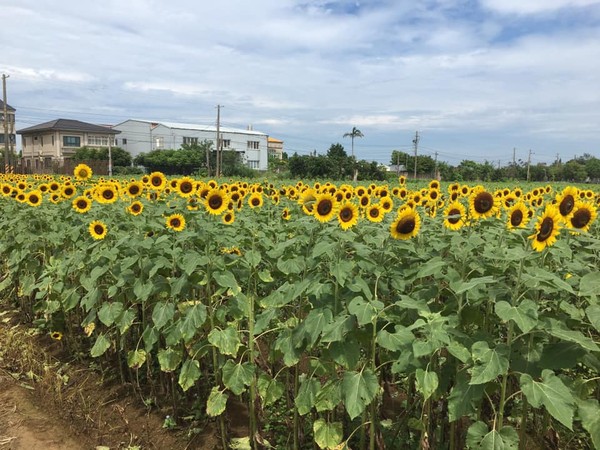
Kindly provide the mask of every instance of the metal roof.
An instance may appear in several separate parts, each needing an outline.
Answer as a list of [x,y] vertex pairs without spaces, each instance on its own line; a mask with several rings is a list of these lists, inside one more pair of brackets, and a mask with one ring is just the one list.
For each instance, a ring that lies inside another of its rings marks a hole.
[[[157,121],[138,119],[129,119],[132,121],[148,123],[149,124],[162,125],[168,128],[199,131],[207,131],[216,133],[216,126],[184,123]],[[266,133],[254,130],[225,127],[220,127],[219,130],[223,133],[235,133],[262,136],[267,136]],[[117,127],[126,122],[123,122],[114,126]]]
[[110,128],[70,119],[57,119],[55,120],[36,125],[23,129],[17,131],[17,134],[26,134],[45,131],[62,131],[83,132],[94,133],[117,134],[121,133],[120,131]]

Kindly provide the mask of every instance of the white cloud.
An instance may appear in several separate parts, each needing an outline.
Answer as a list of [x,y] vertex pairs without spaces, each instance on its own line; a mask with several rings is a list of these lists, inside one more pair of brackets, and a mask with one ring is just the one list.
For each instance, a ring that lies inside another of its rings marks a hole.
[[550,12],[566,8],[576,8],[596,5],[600,5],[600,0],[481,0],[482,5],[485,7],[503,14],[534,14]]

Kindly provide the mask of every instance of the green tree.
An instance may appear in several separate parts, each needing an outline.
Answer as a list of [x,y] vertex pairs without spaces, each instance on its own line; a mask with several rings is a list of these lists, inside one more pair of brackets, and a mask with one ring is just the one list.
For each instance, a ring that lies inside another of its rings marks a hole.
[[[85,146],[76,150],[72,160],[78,161],[95,160],[103,160],[107,161],[109,157],[108,147],[89,147]],[[111,147],[111,155],[113,167],[129,167],[132,163],[132,157],[130,153],[120,147]]]
[[587,173],[585,165],[575,160],[572,160],[567,162],[564,166],[563,171],[564,181],[575,182],[581,182],[585,181],[587,177]]
[[351,156],[353,157],[355,156],[354,151],[354,139],[356,138],[360,138],[364,137],[363,133],[358,129],[355,127],[353,127],[351,132],[348,132],[343,135],[343,138],[350,137],[351,139],[352,151]]

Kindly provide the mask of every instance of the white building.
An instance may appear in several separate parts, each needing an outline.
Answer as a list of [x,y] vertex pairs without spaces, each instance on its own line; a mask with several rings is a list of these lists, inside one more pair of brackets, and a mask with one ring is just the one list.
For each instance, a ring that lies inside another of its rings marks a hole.
[[[115,144],[126,150],[134,157],[142,152],[146,153],[159,149],[179,149],[184,144],[199,144],[206,140],[213,143],[212,149],[216,149],[216,127],[212,126],[130,119],[116,125],[112,128],[121,132]],[[240,153],[244,163],[252,169],[267,170],[268,166],[268,134],[250,129],[240,129],[220,127],[220,138],[222,151],[236,151]]]

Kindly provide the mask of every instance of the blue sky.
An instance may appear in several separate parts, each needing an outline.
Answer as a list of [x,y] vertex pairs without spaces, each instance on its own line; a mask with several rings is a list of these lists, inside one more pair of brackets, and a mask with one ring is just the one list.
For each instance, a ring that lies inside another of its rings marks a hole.
[[8,74],[8,103],[17,109],[17,129],[61,117],[111,125],[132,118],[215,124],[217,103],[222,105],[222,125],[244,128],[248,125],[284,141],[287,153],[326,152],[332,143],[342,143],[350,154],[350,140],[341,136],[356,126],[365,136],[355,141],[355,152],[358,158],[388,163],[392,149],[411,151],[415,131],[420,131],[420,152],[456,165],[465,159],[504,165],[511,161],[515,147],[517,159],[525,160],[531,148],[533,162],[553,162],[558,154],[563,161],[587,152],[600,158],[600,0],[396,0],[352,1],[270,0],[202,2],[190,0],[111,0],[100,2],[85,0],[0,0],[0,46],[2,50],[0,72]]

